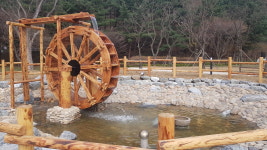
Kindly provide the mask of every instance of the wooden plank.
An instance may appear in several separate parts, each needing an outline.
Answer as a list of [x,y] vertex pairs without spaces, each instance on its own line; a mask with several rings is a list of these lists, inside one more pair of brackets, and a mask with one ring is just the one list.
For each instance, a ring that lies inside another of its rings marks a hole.
[[7,21],[6,24],[14,26],[22,27],[34,29],[39,30],[44,30],[44,28],[42,27],[35,26],[31,26],[20,23],[13,22]]
[[219,134],[200,136],[199,136],[184,138],[169,140],[164,140],[158,141],[159,149],[163,150],[184,149],[194,149],[208,147],[224,145],[228,145],[232,144],[248,142],[257,141],[267,140],[267,129],[257,129],[259,130],[246,131],[229,133]]
[[21,136],[25,134],[26,132],[25,127],[21,125],[17,124],[12,124],[8,123],[0,122],[0,132],[4,132],[9,134]]
[[63,15],[48,17],[39,18],[29,19],[22,19],[18,20],[19,22],[20,23],[28,25],[38,24],[53,23],[57,22],[57,20],[62,20],[60,21],[75,23],[79,23],[79,21],[84,20],[88,20],[91,18],[89,17],[94,17],[94,15],[90,14],[87,12],[81,12],[79,13]]
[[142,148],[136,147],[123,146],[117,145],[113,145],[97,143],[87,142],[71,140],[60,139],[44,137],[28,136],[20,136],[6,135],[4,139],[5,142],[8,143],[26,145],[30,145],[39,147],[43,147],[52,149],[71,150],[147,150]]

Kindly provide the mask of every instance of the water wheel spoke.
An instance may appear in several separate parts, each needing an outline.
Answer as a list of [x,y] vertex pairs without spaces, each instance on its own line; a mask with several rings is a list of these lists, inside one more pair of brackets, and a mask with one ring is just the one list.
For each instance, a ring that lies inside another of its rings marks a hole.
[[61,42],[61,47],[64,54],[68,60],[71,60],[71,58],[64,44]]
[[[59,59],[58,55],[53,52],[50,52],[49,55],[50,55],[56,59],[58,60]],[[62,59],[62,63],[67,64],[68,62],[64,59]]]
[[98,60],[100,59],[101,55],[99,54],[87,63],[89,64],[89,65],[94,63]]
[[84,35],[79,49],[77,53],[77,58],[79,59],[80,58],[83,51],[88,45],[87,42],[88,44],[88,39],[86,35]]
[[74,44],[75,46],[74,41],[74,33],[70,33],[70,39],[71,53],[71,57],[74,58],[75,56],[75,48]]
[[101,85],[98,80],[94,78],[88,74],[83,71],[82,71],[79,73],[85,77],[85,78],[89,80],[95,84],[99,86]]
[[102,73],[101,75],[98,71],[97,73],[97,70],[93,69],[90,69],[89,72],[94,75],[102,79],[103,78]]
[[78,75],[77,77],[79,81],[79,82],[85,91],[86,94],[89,100],[95,99],[94,98],[94,96],[93,98],[88,88],[84,82],[83,77],[82,79],[81,75]]
[[96,47],[82,58],[79,62],[81,64],[82,64],[86,61],[95,53],[99,50],[100,50],[99,46],[96,46]]

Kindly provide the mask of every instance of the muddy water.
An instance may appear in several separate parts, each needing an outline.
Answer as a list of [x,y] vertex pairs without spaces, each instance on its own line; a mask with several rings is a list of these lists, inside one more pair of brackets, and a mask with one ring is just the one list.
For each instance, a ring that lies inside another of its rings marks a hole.
[[97,112],[93,112],[88,110],[83,110],[81,118],[68,125],[63,125],[46,121],[45,116],[47,107],[43,106],[34,106],[34,121],[38,123],[36,127],[45,132],[57,136],[65,130],[71,131],[78,136],[77,140],[111,144],[133,146],[139,146],[140,144],[139,132],[146,129],[149,133],[149,142],[153,147],[157,140],[157,115],[160,113],[173,113],[177,115],[187,116],[191,118],[191,123],[189,127],[184,127],[182,128],[176,127],[175,134],[176,138],[203,135],[222,133],[240,131],[255,129],[257,128],[256,124],[248,121],[236,115],[231,115],[226,117],[222,117],[219,111],[199,108],[165,105],[160,105],[156,106],[136,104],[118,104],[107,104],[104,109]]

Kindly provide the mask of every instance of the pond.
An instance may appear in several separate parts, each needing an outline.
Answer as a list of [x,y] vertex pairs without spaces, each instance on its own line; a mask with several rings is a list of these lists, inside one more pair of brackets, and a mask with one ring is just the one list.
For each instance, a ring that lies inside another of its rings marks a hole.
[[187,127],[175,127],[175,138],[176,138],[223,133],[250,130],[258,128],[256,124],[246,120],[237,115],[231,115],[223,117],[220,111],[200,108],[179,106],[167,105],[153,105],[131,104],[124,104],[113,103],[109,104],[101,104],[103,109],[96,112],[88,110],[81,110],[82,117],[69,124],[65,125],[57,123],[52,123],[46,120],[46,109],[53,106],[45,104],[33,105],[34,111],[34,120],[37,124],[37,128],[46,133],[58,136],[65,130],[73,132],[77,135],[77,140],[92,142],[140,147],[140,143],[139,132],[146,129],[149,133],[149,143],[153,148],[157,141],[157,116],[161,113],[172,113],[175,115],[186,116],[191,118],[191,124]]

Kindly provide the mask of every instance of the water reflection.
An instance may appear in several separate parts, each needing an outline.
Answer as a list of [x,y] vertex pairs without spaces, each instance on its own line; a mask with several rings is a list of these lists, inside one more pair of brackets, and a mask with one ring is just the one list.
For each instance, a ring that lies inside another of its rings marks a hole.
[[42,106],[34,106],[34,119],[38,124],[36,127],[47,133],[58,136],[65,130],[73,132],[78,136],[78,140],[119,145],[136,146],[140,146],[140,139],[138,134],[142,130],[147,130],[149,133],[149,143],[154,145],[157,140],[157,126],[153,125],[159,113],[173,113],[176,115],[191,117],[191,122],[190,127],[176,128],[175,138],[203,135],[241,131],[255,129],[257,128],[256,124],[247,121],[236,115],[231,115],[226,117],[222,117],[219,111],[199,108],[165,105],[159,105],[155,106],[136,104],[119,104],[115,103],[111,104],[107,104],[106,108],[98,112],[94,112],[86,110],[82,110],[82,117],[67,125],[63,125],[46,121],[45,117],[46,111],[46,107]]

